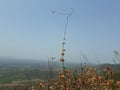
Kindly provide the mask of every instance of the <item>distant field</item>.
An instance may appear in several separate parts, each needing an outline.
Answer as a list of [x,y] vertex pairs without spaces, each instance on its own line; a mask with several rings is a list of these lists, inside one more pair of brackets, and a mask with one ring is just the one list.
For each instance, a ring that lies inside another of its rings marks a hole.
[[[30,84],[34,84],[34,82],[36,86],[37,81],[40,80],[45,80],[47,83],[47,80],[57,77],[58,73],[58,71],[59,71],[61,67],[60,65],[52,66],[53,65],[48,66],[48,65],[44,63],[37,64],[33,63],[35,64],[11,64],[13,65],[9,64],[3,65],[2,63],[0,66],[0,90],[8,90],[8,87],[9,88],[9,90],[11,90],[17,90],[19,89],[14,89],[20,87],[21,89],[18,90],[22,90],[27,90],[24,88],[27,88],[27,84],[29,86]],[[109,65],[115,72],[116,70],[114,77],[114,79],[119,80],[120,80],[120,74],[119,72],[120,68],[119,70],[120,66],[119,68],[120,65],[117,66],[112,64],[102,64],[104,65],[100,65],[99,70],[102,70],[102,68]],[[67,65],[66,63],[66,67],[72,70],[73,70],[74,66],[75,67],[79,69],[81,68],[80,64],[76,64],[72,65],[71,64]],[[9,87],[10,86],[12,88],[10,89]]]
[[[44,80],[49,77],[51,77],[47,75],[50,73],[53,75],[54,75],[56,74],[58,69],[60,68],[58,67],[53,70],[54,67],[52,66],[51,65],[49,69],[48,69],[48,65],[46,63],[42,62],[40,63],[32,63],[24,64],[26,63],[22,64],[17,64],[19,63],[14,64],[10,65],[12,64],[0,64],[0,82],[1,84],[12,83],[17,82],[15,83],[19,83],[23,82],[22,83],[27,81],[31,81],[35,79],[44,79]],[[51,70],[48,70],[50,69],[51,67]]]
[[[51,69],[51,73],[49,69],[48,71],[48,67],[47,64],[42,63],[41,65],[37,64],[31,64],[23,65],[25,64],[21,65],[4,65],[4,67],[1,63],[0,68],[0,83],[3,84],[17,82],[21,82],[34,79],[42,79],[46,80],[44,79],[48,78],[48,74],[50,74],[50,73],[54,75],[57,74],[57,70],[61,69],[60,68],[60,66],[56,67],[52,67]],[[99,69],[102,69],[103,67],[108,65],[112,67],[112,68],[115,72],[119,72],[120,68],[119,66],[120,66],[120,65],[117,66],[116,66],[112,64],[104,64],[100,66]],[[79,63],[78,65],[72,65],[74,66],[70,65],[66,65],[67,67],[67,68],[71,69],[76,66],[76,67],[80,68],[80,67]],[[116,76],[118,78],[120,78],[118,74],[120,73],[117,73]]]

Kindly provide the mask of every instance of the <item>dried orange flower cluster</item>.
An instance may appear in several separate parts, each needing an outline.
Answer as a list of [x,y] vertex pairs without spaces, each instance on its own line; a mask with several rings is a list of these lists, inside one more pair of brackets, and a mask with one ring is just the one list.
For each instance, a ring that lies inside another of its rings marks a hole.
[[[42,90],[120,90],[120,81],[114,79],[111,77],[114,77],[114,72],[112,72],[111,68],[108,66],[106,66],[103,70],[101,74],[98,74],[96,68],[94,68],[90,67],[78,70],[79,69],[74,69],[74,71],[72,72],[69,70],[65,70],[65,72],[62,72],[58,74],[58,79],[54,80],[55,79],[50,80],[48,83],[40,82],[40,80],[38,84],[39,88],[42,88]],[[30,90],[35,90],[32,85],[32,89]]]
[[38,81],[38,87],[41,88],[45,88],[45,83],[42,81]]

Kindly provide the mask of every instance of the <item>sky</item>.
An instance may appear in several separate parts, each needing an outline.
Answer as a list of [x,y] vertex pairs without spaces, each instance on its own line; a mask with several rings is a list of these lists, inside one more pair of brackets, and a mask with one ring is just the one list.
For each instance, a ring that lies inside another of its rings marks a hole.
[[73,14],[70,16],[67,28],[66,40],[65,49],[66,49],[65,54],[65,58],[66,62],[72,61],[81,62],[86,62],[86,59],[83,57],[86,56],[89,62],[94,63],[113,63],[112,58],[114,58],[114,54],[113,51],[120,51],[120,40],[119,42],[120,36],[120,0],[0,0],[0,57],[14,58],[23,59],[44,60],[48,60],[49,57],[56,57],[56,60],[60,61],[59,60],[62,47],[62,43],[64,30],[66,19],[66,15],[62,15],[55,13],[56,14],[51,13],[54,11],[64,13],[69,13],[71,8],[75,9],[74,10]]

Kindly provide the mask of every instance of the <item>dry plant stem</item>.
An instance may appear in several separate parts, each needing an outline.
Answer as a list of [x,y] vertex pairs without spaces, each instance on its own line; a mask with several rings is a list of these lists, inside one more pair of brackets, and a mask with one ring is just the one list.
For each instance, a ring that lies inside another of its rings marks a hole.
[[65,76],[65,67],[64,62],[62,62],[63,66],[63,72]]
[[65,68],[64,62],[62,62],[63,66],[63,73],[65,77],[64,80],[64,86],[65,90],[66,90],[66,79]]

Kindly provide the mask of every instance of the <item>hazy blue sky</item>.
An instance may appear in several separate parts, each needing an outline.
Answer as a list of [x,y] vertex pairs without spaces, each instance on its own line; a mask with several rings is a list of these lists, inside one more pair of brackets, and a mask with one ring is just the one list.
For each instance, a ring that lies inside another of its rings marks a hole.
[[120,0],[0,0],[0,57],[17,58],[26,59],[30,59],[47,60],[48,57],[52,56],[57,57],[58,61],[60,56],[61,50],[61,45],[63,37],[64,28],[66,17],[61,15],[56,14],[52,14],[52,11],[56,10],[58,11],[65,12],[69,12],[69,8],[74,8],[74,12],[72,16],[71,16],[69,20],[69,24],[67,30],[67,36],[65,48],[66,48],[66,55],[65,57],[66,61],[84,61],[82,55],[85,54],[90,62],[94,62],[105,63],[107,62],[112,63],[113,53],[114,50],[120,51]]

